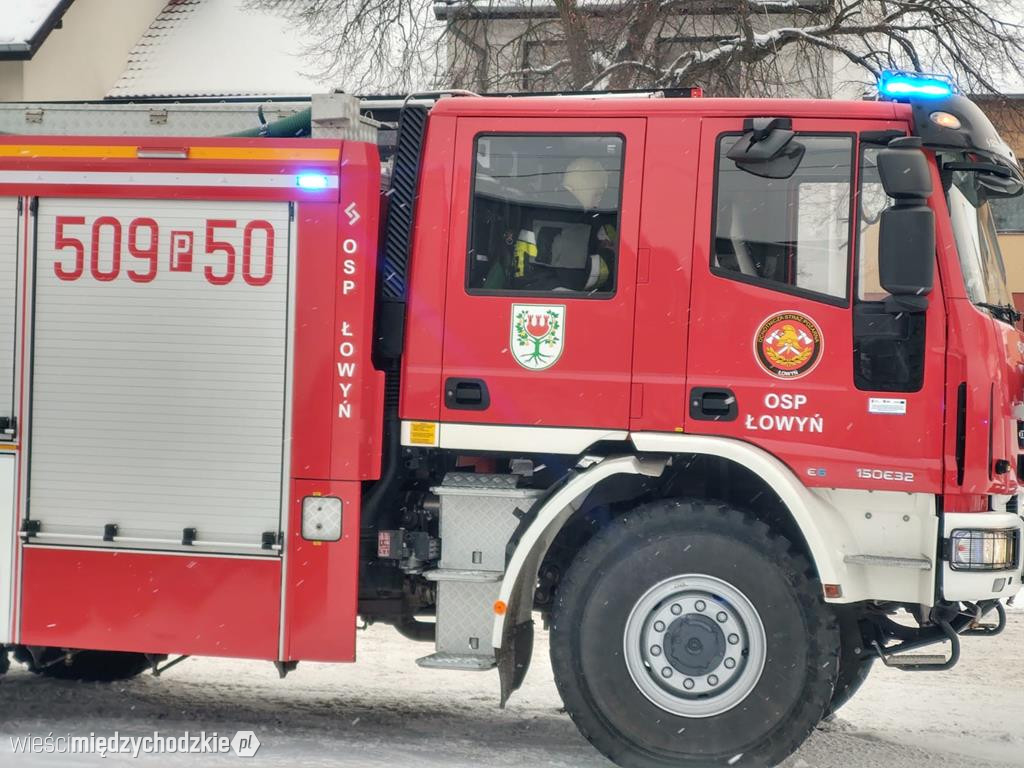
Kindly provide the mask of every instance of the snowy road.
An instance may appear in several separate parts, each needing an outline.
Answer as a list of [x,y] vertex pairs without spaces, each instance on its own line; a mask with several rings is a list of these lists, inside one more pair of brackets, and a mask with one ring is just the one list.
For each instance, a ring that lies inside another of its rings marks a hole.
[[[429,648],[408,642],[384,626],[361,633],[359,665],[304,665],[280,682],[271,664],[192,658],[157,680],[147,675],[129,683],[110,686],[37,680],[17,665],[0,685],[0,766],[65,766],[130,765],[136,761],[124,756],[12,756],[10,736],[120,732],[124,735],[172,734],[203,730],[230,734],[239,729],[256,731],[263,744],[252,765],[342,766],[356,768],[535,766],[611,766],[580,737],[561,708],[547,662],[546,634],[539,633],[534,666],[524,687],[503,711],[496,709],[497,673],[455,673],[421,670],[413,662]],[[786,768],[865,768],[879,766],[906,768],[1024,766],[1024,728],[1020,725],[1024,704],[1024,612],[1013,611],[1008,631],[996,639],[965,639],[961,664],[949,674],[904,673],[877,668],[861,693],[834,722],[822,725]],[[156,765],[227,764],[239,758],[203,756],[152,757],[145,762]]]

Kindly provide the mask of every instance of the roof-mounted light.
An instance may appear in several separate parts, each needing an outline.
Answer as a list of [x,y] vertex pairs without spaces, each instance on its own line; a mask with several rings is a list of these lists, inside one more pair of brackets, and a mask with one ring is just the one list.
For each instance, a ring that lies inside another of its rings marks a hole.
[[917,98],[933,99],[949,97],[956,93],[957,89],[951,77],[944,75],[900,72],[896,71],[884,71],[879,79],[878,88],[879,94],[884,98],[897,100]]

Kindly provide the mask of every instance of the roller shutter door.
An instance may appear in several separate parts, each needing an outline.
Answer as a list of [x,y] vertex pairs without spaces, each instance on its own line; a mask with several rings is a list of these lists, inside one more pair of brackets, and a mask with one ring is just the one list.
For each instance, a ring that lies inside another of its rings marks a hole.
[[[65,199],[44,199],[39,202],[35,280],[29,517],[40,525],[41,541],[121,547],[260,553],[263,533],[280,530],[288,343],[289,259],[289,208],[287,203]],[[101,539],[108,525],[118,526],[114,544]],[[187,529],[195,529],[195,545],[182,545]]]
[[[14,415],[15,347],[17,328],[17,300],[18,254],[20,241],[18,199],[13,197],[0,197],[0,419],[9,419]],[[0,441],[13,438],[13,433],[8,434],[0,429]]]

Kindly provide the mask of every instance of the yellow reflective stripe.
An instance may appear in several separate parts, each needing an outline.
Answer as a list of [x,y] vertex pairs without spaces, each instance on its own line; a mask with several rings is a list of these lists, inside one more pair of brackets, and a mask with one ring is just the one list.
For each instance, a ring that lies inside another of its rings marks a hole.
[[340,148],[256,148],[206,147],[198,146],[189,148],[189,159],[229,159],[252,160],[292,160],[334,162],[338,161],[340,154]]
[[[338,162],[341,148],[224,147],[206,146],[192,146],[188,148],[188,159],[213,160],[291,160],[307,162]],[[139,147],[119,145],[0,145],[0,157],[41,158],[69,158],[136,159]]]

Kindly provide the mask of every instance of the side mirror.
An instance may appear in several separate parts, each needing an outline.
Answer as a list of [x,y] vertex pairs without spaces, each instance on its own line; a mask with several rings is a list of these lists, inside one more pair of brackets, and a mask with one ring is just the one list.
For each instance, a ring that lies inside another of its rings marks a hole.
[[888,147],[879,151],[877,157],[877,166],[881,182],[886,193],[897,200],[912,198],[928,198],[932,193],[932,182],[929,164],[921,149],[921,139],[917,137],[901,137],[891,141]]
[[757,176],[776,179],[790,178],[800,165],[806,150],[805,146],[793,140],[795,134],[791,127],[791,120],[784,118],[753,118],[745,121],[744,127],[745,132],[733,145],[727,153],[727,157],[735,162],[740,169]]
[[928,306],[928,296],[933,289],[935,257],[935,225],[934,214],[927,204],[927,198],[932,192],[932,181],[928,160],[920,149],[921,141],[915,137],[903,137],[890,142],[889,147],[878,153],[878,168],[883,187],[896,203],[881,213],[879,240],[879,276],[882,287],[892,295],[886,302],[889,310],[895,312],[923,312]]

